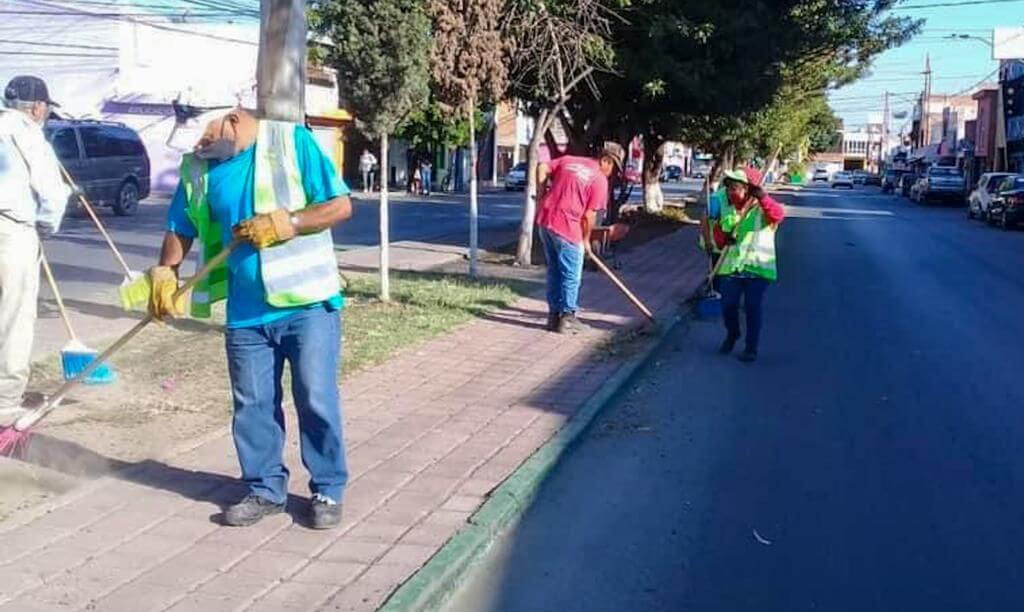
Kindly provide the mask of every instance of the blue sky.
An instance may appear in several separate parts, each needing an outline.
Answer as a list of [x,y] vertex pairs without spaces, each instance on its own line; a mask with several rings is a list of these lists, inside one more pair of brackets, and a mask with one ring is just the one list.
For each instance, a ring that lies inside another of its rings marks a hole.
[[[922,33],[903,46],[886,52],[877,59],[871,75],[853,84],[831,92],[830,99],[833,107],[848,128],[866,124],[870,112],[881,116],[884,91],[891,91],[890,105],[893,111],[911,111],[915,97],[923,90],[925,57],[930,54],[933,76],[932,94],[958,93],[976,84],[998,68],[998,62],[991,59],[991,49],[980,41],[951,39],[950,34],[965,34],[991,40],[991,29],[996,26],[1024,26],[1024,0],[998,3],[918,9],[896,9],[893,13],[925,19]],[[905,6],[933,4],[957,0],[906,0]],[[897,132],[904,121],[892,118],[890,128]],[[989,80],[994,83],[998,76],[993,75]]]

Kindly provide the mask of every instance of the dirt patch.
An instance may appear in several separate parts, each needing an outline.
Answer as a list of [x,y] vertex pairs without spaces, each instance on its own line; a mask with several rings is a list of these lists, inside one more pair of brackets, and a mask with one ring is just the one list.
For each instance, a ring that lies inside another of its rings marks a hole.
[[[119,375],[116,384],[76,387],[66,402],[36,427],[24,462],[0,458],[0,519],[71,488],[82,479],[94,478],[137,462],[164,457],[229,426],[232,408],[222,325],[185,321],[172,325],[151,325],[110,361]],[[350,275],[344,319],[343,377],[383,361],[396,352],[443,333],[471,319],[512,303],[531,288],[515,280],[486,279],[474,281],[463,276],[448,274],[397,273],[392,276],[392,303],[379,302],[376,276]],[[29,392],[50,393],[64,381],[57,357],[34,364]]]

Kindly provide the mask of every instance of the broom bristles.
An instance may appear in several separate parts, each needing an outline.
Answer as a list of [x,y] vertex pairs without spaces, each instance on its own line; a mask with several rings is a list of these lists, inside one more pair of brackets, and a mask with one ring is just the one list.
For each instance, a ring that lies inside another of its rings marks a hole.
[[24,450],[29,440],[31,434],[30,430],[20,431],[11,426],[0,429],[0,456],[5,457],[13,457],[18,456],[20,452]]

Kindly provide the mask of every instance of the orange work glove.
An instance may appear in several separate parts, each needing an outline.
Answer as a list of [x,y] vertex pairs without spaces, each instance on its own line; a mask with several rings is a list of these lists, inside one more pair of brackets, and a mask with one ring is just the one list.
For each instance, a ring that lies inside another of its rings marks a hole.
[[148,312],[156,319],[162,321],[166,316],[177,317],[184,315],[187,296],[183,295],[175,299],[174,295],[178,289],[178,277],[173,268],[165,266],[157,266],[150,269],[147,273],[149,277],[151,287],[148,305]]
[[291,213],[281,208],[270,213],[260,214],[238,224],[234,229],[235,237],[248,241],[258,250],[284,242],[294,237],[296,233],[295,229],[291,222]]

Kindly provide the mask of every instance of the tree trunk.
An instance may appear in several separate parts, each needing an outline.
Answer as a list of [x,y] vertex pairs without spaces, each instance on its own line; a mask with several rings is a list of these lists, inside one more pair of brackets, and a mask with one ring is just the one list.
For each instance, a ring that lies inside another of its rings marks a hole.
[[665,143],[648,134],[643,138],[645,154],[643,173],[644,208],[649,213],[660,213],[664,207],[664,196],[661,188],[660,177],[663,164]]
[[764,174],[766,178],[771,174],[774,178],[778,164],[782,148],[781,142],[774,150],[774,152],[765,165]]
[[478,159],[477,144],[475,130],[475,101],[470,97],[469,106],[470,157],[470,214],[469,263],[469,274],[471,278],[476,278],[477,274],[478,242],[478,192],[477,177],[478,171],[477,167]]
[[529,143],[527,158],[527,184],[524,196],[523,212],[519,234],[517,250],[514,265],[523,266],[530,266],[532,262],[532,255],[534,231],[534,224],[536,213],[536,199],[537,191],[536,172],[538,165],[538,157],[540,144],[549,122],[550,113],[549,109],[543,109],[535,122],[535,127]]
[[258,53],[257,76],[257,109],[260,117],[270,119],[300,123],[305,122],[305,110],[304,103],[307,29],[304,0],[263,0],[261,4],[260,42]]
[[389,266],[389,213],[388,190],[389,180],[388,135],[385,133],[380,136],[380,154],[381,158],[380,169],[380,182],[381,186],[379,194],[380,201],[379,210],[380,257],[379,261],[380,275],[380,299],[385,302],[390,301]]

